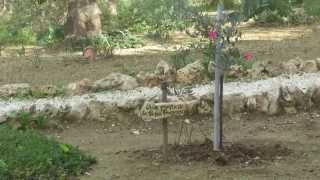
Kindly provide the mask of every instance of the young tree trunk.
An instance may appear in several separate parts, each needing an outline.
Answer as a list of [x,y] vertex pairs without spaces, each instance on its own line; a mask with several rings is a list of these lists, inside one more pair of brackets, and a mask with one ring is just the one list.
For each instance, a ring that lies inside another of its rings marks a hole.
[[5,0],[1,0],[0,3],[0,9],[1,7],[0,12],[0,16],[3,16],[7,11],[7,1]]
[[93,36],[101,33],[101,19],[100,17],[101,13],[100,9],[97,4],[96,0],[69,0],[68,3],[68,13],[67,20],[65,24],[65,36],[67,39],[70,38],[77,38],[83,36]]
[[117,16],[117,4],[116,0],[106,0],[107,2],[108,8],[111,16]]

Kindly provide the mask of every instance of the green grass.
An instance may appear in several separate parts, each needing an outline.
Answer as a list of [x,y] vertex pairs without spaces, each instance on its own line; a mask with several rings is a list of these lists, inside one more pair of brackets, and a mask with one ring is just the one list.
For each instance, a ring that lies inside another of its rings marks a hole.
[[95,158],[84,154],[76,148],[69,145],[60,143],[53,139],[48,138],[32,130],[20,131],[12,128],[6,125],[0,125],[0,180],[23,180],[27,179],[38,180],[42,179],[51,180],[63,180],[71,176],[77,176],[82,174],[88,170],[90,166],[96,162]]

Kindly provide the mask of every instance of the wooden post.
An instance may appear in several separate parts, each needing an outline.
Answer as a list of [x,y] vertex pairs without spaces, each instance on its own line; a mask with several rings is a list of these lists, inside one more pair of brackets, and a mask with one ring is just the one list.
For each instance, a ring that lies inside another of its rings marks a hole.
[[[168,122],[167,118],[163,118],[165,119],[162,119],[163,136],[163,153],[164,161],[167,162],[168,160]],[[162,102],[167,102],[167,100],[168,88],[167,90],[168,85],[166,81],[161,81],[161,85],[160,83],[162,94]]]
[[220,32],[221,30],[221,25],[223,18],[223,6],[221,2],[218,5],[218,12],[216,22],[216,30],[218,34],[216,41],[215,63],[215,83],[214,102],[214,106],[213,111],[214,121],[213,146],[213,150],[216,151],[221,151],[222,147],[222,115],[223,87],[223,70],[221,66],[220,59],[221,61],[221,53],[222,45]]

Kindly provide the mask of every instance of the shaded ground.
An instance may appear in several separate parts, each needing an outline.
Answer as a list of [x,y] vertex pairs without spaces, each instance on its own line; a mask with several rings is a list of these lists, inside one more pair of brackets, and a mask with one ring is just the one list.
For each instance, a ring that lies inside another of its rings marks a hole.
[[[80,54],[71,54],[55,52],[45,52],[38,61],[32,53],[27,57],[13,57],[16,55],[10,55],[6,57],[0,57],[0,84],[24,82],[40,85],[49,84],[63,85],[72,82],[80,80],[84,78],[88,78],[92,80],[96,80],[106,76],[109,72],[122,72],[128,74],[134,74],[144,70],[153,70],[160,60],[168,60],[170,52],[172,52],[176,44],[190,40],[186,36],[179,34],[175,34],[173,39],[170,43],[164,44],[150,43],[145,47],[136,49],[118,50],[115,56],[111,58],[100,58],[98,61],[89,63],[81,58]],[[275,67],[280,62],[289,60],[298,56],[304,59],[313,59],[320,56],[320,30],[314,31],[314,26],[301,26],[297,27],[276,27],[272,28],[258,27],[243,27],[243,40],[239,44],[242,51],[252,51],[258,61],[273,61]]]
[[[269,180],[306,179],[315,180],[320,179],[320,111],[313,111],[308,113],[302,113],[295,115],[284,115],[277,117],[270,117],[259,115],[236,115],[231,119],[226,119],[224,125],[226,154],[222,159],[210,153],[211,144],[203,140],[211,134],[210,130],[212,125],[211,121],[205,118],[197,118],[195,123],[181,125],[178,120],[170,121],[170,144],[179,144],[191,141],[193,145],[171,146],[171,161],[167,164],[162,162],[160,148],[162,136],[160,122],[145,123],[138,120],[119,122],[108,121],[99,123],[86,122],[80,125],[73,125],[60,132],[49,133],[64,142],[73,144],[98,157],[98,164],[85,176],[80,178],[84,180],[199,180],[222,180],[226,179],[235,180],[243,179],[248,180],[264,179]],[[191,129],[193,133],[190,140],[188,135]],[[178,129],[184,129],[181,137]]]

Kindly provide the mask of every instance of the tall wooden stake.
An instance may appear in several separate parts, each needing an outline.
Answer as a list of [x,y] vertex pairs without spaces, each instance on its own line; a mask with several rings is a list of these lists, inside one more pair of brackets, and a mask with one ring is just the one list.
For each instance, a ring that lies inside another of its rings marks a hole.
[[[168,160],[168,121],[165,117],[164,119],[162,119],[163,136],[163,153],[164,161],[167,162]],[[161,85],[159,86],[161,86],[162,96],[162,102],[167,102],[167,100],[168,88],[167,90],[168,85],[166,81],[161,81]]]
[[223,6],[220,1],[218,5],[218,12],[216,21],[216,30],[218,34],[216,41],[215,63],[216,64],[215,69],[215,82],[214,103],[213,113],[214,119],[214,131],[213,135],[214,151],[221,151],[222,149],[222,115],[223,87],[223,70],[221,67],[220,62],[222,45],[220,32],[221,28],[221,24],[223,19]]

